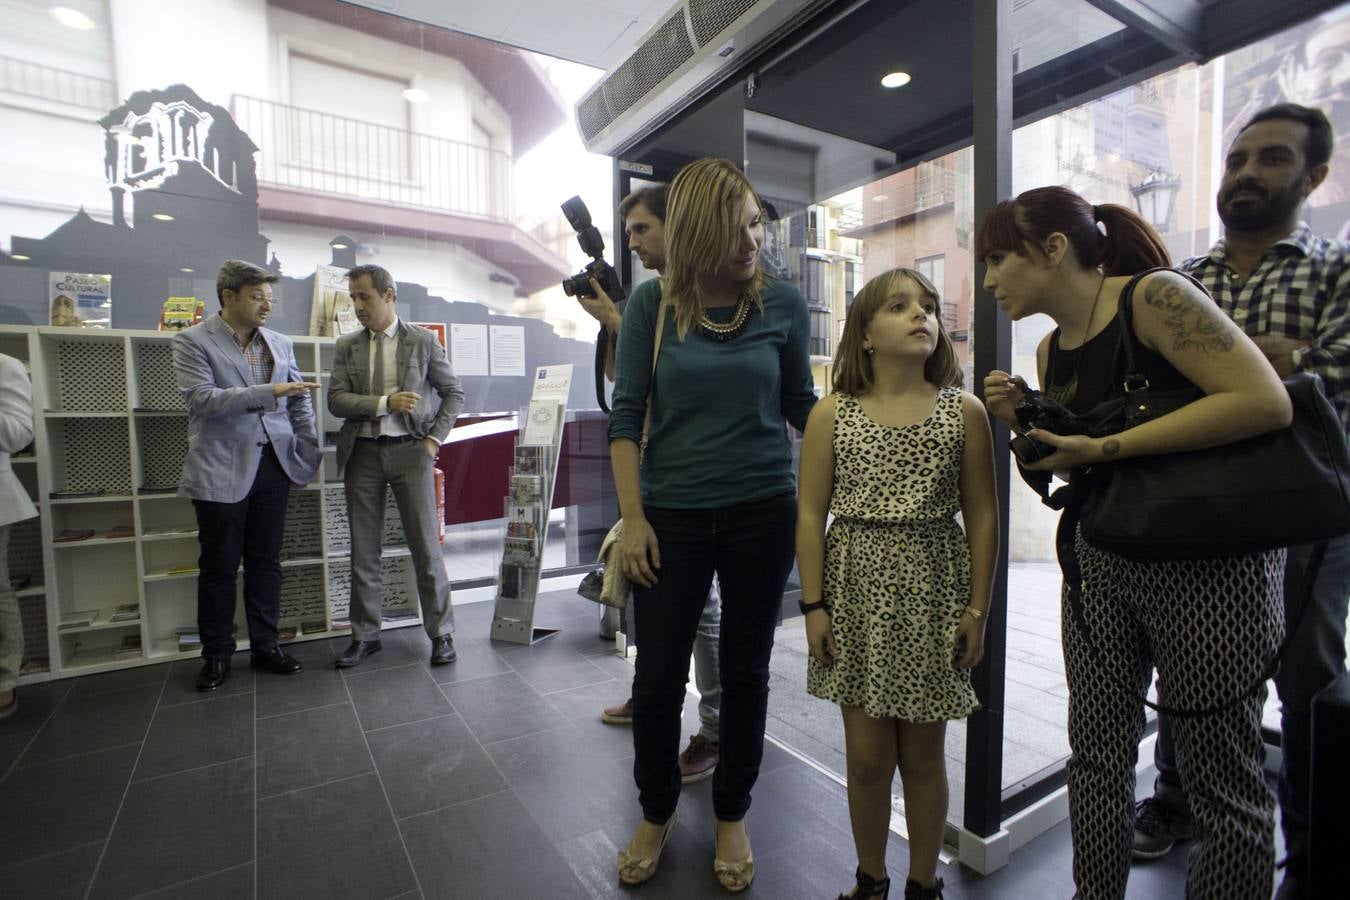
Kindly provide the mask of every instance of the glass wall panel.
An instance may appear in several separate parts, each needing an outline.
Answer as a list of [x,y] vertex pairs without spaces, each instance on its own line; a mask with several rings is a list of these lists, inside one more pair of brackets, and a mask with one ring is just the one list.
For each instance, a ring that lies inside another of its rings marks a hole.
[[[514,419],[529,397],[536,366],[573,365],[568,421],[543,565],[546,569],[589,564],[614,515],[601,415],[592,381],[596,323],[558,285],[588,262],[558,204],[580,194],[602,234],[613,234],[611,161],[583,150],[573,118],[573,103],[601,72],[348,4],[258,0],[227,4],[191,0],[166,11],[150,4],[71,0],[79,21],[36,0],[5,0],[6,30],[0,41],[0,102],[8,133],[0,184],[0,323],[47,325],[53,272],[111,274],[113,327],[155,330],[166,298],[194,296],[215,314],[214,273],[225,258],[248,259],[279,274],[270,327],[289,334],[335,336],[354,327],[343,273],[355,264],[374,263],[389,269],[398,285],[398,312],[404,320],[439,325],[467,395],[463,418],[441,455],[446,475],[447,560],[456,581],[491,579],[499,553]],[[326,387],[333,359],[330,347],[316,367]],[[205,33],[230,34],[229,42],[202,41]],[[340,421],[324,417],[329,443]]]

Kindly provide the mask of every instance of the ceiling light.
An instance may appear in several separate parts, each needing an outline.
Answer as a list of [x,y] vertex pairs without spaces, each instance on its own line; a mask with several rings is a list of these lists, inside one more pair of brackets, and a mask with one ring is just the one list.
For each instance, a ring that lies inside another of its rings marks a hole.
[[151,217],[156,220],[165,222],[174,221],[175,216],[165,213],[153,213]]
[[195,269],[191,267],[180,267],[179,271],[185,273],[191,273],[195,272]]
[[897,88],[906,85],[911,82],[911,77],[908,73],[901,71],[897,71],[886,74],[881,80],[882,86],[888,88]]
[[341,250],[348,249],[349,245],[345,243],[338,242],[330,243],[330,247],[334,249]]
[[11,254],[9,259],[23,261],[27,261],[31,260],[31,256],[26,255],[22,254]]
[[87,14],[71,8],[62,6],[50,8],[51,15],[62,25],[77,30],[87,31],[96,29],[96,24]]
[[424,89],[410,87],[402,91],[402,95],[404,99],[411,103],[418,104],[426,102],[430,99],[429,93]]
[[887,200],[888,196],[884,194],[880,194],[872,198],[874,202],[883,202]]

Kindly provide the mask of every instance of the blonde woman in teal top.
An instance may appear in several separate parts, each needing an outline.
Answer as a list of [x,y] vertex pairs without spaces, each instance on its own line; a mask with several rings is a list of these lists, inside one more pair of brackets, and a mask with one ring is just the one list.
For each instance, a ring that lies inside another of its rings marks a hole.
[[[713,777],[715,875],[727,891],[744,891],[754,877],[754,861],[744,821],[762,755],[773,632],[794,550],[795,490],[787,422],[801,431],[815,399],[808,354],[809,318],[804,300],[795,287],[766,278],[758,268],[765,221],[760,198],[739,170],[726,160],[704,159],[685,166],[671,184],[666,221],[667,263],[664,281],[641,285],[627,305],[619,338],[610,438],[613,466],[625,528],[622,552],[626,573],[634,582],[634,609],[641,642],[634,683],[634,771],[644,818],[619,858],[620,880],[630,885],[653,877],[664,845],[675,829],[680,783],[678,763],[680,724],[691,646],[714,572],[720,581],[723,609],[719,656],[723,683],[720,760]],[[651,366],[658,310],[667,316],[654,375]],[[651,418],[645,457],[638,453],[650,393]]]

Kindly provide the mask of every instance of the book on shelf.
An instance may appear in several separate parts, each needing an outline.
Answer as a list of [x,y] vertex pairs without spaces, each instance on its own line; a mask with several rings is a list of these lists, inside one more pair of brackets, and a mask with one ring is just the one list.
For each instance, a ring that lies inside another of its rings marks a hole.
[[32,582],[32,578],[31,574],[16,574],[11,571],[10,581],[12,590],[17,591],[21,590],[29,586]]
[[307,635],[325,632],[327,629],[327,623],[322,619],[318,619],[302,622],[300,626],[301,633]]
[[48,657],[44,656],[35,656],[24,660],[20,667],[19,674],[23,675],[50,672],[50,661]]
[[64,499],[70,499],[100,497],[108,493],[106,489],[98,488],[97,489],[79,490],[60,490],[50,492],[50,497],[57,500]]
[[193,574],[199,571],[197,564],[184,564],[170,567],[166,569],[164,574],[171,575]]
[[140,617],[140,608],[138,604],[134,603],[122,604],[115,609],[109,619],[110,622],[125,622],[138,621]]
[[53,541],[58,543],[83,541],[93,537],[95,533],[95,529],[65,529],[54,537]]
[[135,533],[133,525],[119,525],[114,527],[104,534],[104,537],[108,539],[117,539],[134,537]]
[[402,621],[416,618],[417,612],[410,607],[397,607],[381,610],[381,617],[383,621]]
[[142,647],[140,634],[124,634],[120,643],[113,653],[115,659],[122,659],[135,658],[141,656],[141,651]]
[[289,625],[278,627],[278,640],[283,641],[290,641],[297,638],[299,631],[297,625]]
[[76,610],[68,612],[62,614],[58,630],[66,630],[89,627],[97,622],[101,613],[101,609],[91,609],[87,610]]

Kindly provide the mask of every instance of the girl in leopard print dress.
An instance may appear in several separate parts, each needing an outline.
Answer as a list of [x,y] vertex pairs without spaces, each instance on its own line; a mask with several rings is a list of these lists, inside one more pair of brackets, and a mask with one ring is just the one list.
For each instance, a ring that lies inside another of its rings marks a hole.
[[[808,421],[801,454],[797,548],[809,648],[808,691],[841,705],[845,732],[849,807],[858,859],[856,898],[886,897],[885,852],[891,809],[891,783],[898,765],[902,780],[911,851],[905,900],[941,897],[942,882],[935,875],[948,803],[943,749],[946,721],[967,716],[977,705],[968,672],[981,658],[998,538],[990,428],[981,403],[962,389],[957,357],[941,320],[937,289],[917,271],[897,269],[868,281],[850,308],[834,366],[833,394],[816,405]],[[827,512],[835,517],[826,533]],[[954,520],[961,512],[965,531]]]

